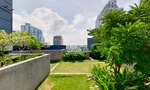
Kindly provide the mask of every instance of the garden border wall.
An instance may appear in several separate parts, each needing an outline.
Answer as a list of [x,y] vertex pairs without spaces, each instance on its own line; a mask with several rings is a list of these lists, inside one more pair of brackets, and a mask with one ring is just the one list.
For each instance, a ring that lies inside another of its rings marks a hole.
[[50,71],[50,55],[48,54],[44,54],[46,55],[35,57],[35,58],[24,61],[14,64],[0,68],[0,90],[34,90],[48,75]]
[[[51,61],[52,60],[62,60],[63,53],[66,51],[63,49],[61,50],[26,50],[21,52],[24,53],[41,53],[50,54]],[[20,51],[12,51],[12,53],[20,53]]]

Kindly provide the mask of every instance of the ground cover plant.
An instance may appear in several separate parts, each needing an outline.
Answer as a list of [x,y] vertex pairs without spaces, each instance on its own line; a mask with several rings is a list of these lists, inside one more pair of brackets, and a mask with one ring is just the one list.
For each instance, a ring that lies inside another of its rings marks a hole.
[[116,70],[114,66],[110,67],[111,66],[107,67],[104,67],[100,65],[96,65],[98,66],[94,66],[94,68],[92,70],[92,74],[93,74],[92,78],[96,84],[100,89],[101,90],[148,90],[150,89],[150,85],[149,84],[150,80],[147,76],[142,73],[132,69],[132,70],[127,68],[127,67],[122,68],[119,72]]

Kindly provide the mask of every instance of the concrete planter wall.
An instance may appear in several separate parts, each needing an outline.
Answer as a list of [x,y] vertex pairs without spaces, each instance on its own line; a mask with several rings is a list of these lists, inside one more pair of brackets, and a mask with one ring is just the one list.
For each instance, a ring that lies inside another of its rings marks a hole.
[[42,56],[41,56],[28,60],[14,64],[1,68],[0,69],[0,90],[34,90],[40,83],[40,82],[46,78],[50,71],[50,55],[46,54]]
[[[22,53],[41,53],[50,54],[51,61],[52,60],[62,60],[62,56],[65,51],[66,50],[24,50],[26,51],[22,51]],[[13,51],[13,53],[19,53],[19,51]]]

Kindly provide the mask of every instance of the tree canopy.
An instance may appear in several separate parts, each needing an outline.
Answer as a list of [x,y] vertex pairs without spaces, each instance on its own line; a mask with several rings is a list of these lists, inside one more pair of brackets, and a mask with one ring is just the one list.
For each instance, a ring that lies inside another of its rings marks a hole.
[[30,36],[24,31],[14,31],[16,32],[12,32],[10,35],[12,40],[11,40],[13,45],[19,46],[19,49],[22,50],[29,44],[31,40],[31,36]]
[[10,36],[3,30],[0,30],[0,45],[1,47],[5,47],[9,45],[10,45],[10,38],[9,40]]
[[44,44],[35,38],[35,37],[31,35],[31,39],[29,43],[30,50],[31,49],[39,49],[37,50],[41,49],[41,45],[42,45]]
[[123,10],[111,10],[106,13],[103,17],[102,20],[103,20],[103,24],[98,28],[90,30],[87,31],[89,31],[89,35],[93,36],[94,39],[101,41],[101,45],[99,48],[100,51],[102,55],[107,55],[107,59],[109,60],[113,60],[113,63],[118,66],[120,66],[124,63],[126,63],[130,64],[134,62],[137,62],[138,54],[136,53],[141,53],[145,48],[150,39],[150,1],[148,0],[141,0],[141,3],[138,5],[131,6],[131,10],[127,11]]
[[40,49],[42,44],[39,40],[36,39],[33,35],[29,34],[24,31],[17,31],[13,32],[10,34],[11,38],[11,43],[14,45],[19,46],[19,49],[22,50],[26,48],[27,47],[29,47],[31,49]]

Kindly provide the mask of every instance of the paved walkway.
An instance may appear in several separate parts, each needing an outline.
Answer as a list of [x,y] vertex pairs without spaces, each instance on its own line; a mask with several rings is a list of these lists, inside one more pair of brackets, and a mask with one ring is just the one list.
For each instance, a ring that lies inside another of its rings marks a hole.
[[61,63],[59,62],[49,71],[51,72]]
[[84,75],[87,74],[85,75],[90,75],[92,73],[49,73],[55,75],[55,74],[64,75],[73,75],[71,74],[76,75],[82,75],[80,74]]
[[93,58],[89,57],[90,60],[95,60]]

